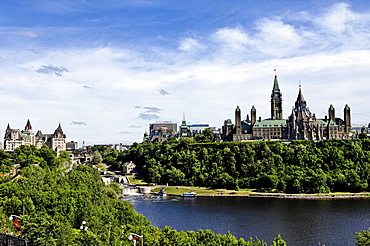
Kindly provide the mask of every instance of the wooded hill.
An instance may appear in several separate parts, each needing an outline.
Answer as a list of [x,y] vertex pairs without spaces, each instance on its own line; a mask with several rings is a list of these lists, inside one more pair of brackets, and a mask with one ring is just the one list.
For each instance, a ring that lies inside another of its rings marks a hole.
[[[105,185],[102,181],[98,171],[89,165],[81,165],[73,169],[62,169],[58,166],[63,161],[63,157],[56,157],[56,153],[52,150],[45,149],[41,150],[31,146],[21,147],[12,157],[0,149],[0,165],[10,166],[15,161],[22,163],[20,173],[16,176],[10,175],[0,176],[0,232],[17,236],[26,239],[29,245],[46,246],[85,245],[114,246],[118,245],[129,246],[134,242],[128,240],[129,233],[144,234],[144,245],[159,246],[181,245],[194,246],[217,246],[221,245],[242,246],[267,246],[268,244],[257,239],[237,239],[232,234],[220,235],[216,234],[209,230],[179,232],[167,226],[161,229],[150,225],[147,219],[135,211],[131,203],[117,199],[117,194],[121,193],[118,184]],[[20,216],[18,231],[8,216],[12,215]],[[273,245],[285,245],[285,241],[278,237],[273,241]],[[68,161],[68,155],[63,152],[64,161]],[[87,230],[81,230],[79,226],[88,227]],[[38,167],[30,164],[35,162],[39,163]],[[86,220],[86,224],[81,223]]]
[[129,150],[119,153],[112,151],[103,153],[104,161],[116,168],[120,168],[123,162],[132,161],[137,165],[137,170],[142,173],[145,178],[146,182],[173,185],[201,186],[205,187],[234,189],[251,188],[267,191],[279,191],[289,193],[310,193],[345,192],[360,192],[369,190],[370,170],[370,140],[326,140],[314,142],[310,141],[288,141],[284,142],[276,141],[233,142],[217,143],[195,143],[192,139],[183,138],[179,140],[166,141],[161,143],[150,143],[134,144]]

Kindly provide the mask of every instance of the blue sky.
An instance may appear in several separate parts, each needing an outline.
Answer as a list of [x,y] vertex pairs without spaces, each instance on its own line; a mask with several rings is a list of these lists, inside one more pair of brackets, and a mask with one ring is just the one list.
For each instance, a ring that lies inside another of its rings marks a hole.
[[366,1],[220,1],[154,1],[148,0],[134,1],[62,1],[21,1],[15,0],[0,2],[0,102],[2,114],[0,125],[2,138],[8,122],[12,128],[23,128],[29,118],[35,131],[40,129],[45,133],[52,133],[61,122],[68,139],[89,144],[141,142],[143,133],[148,129],[148,124],[157,121],[171,121],[180,123],[184,111],[188,123],[206,123],[219,128],[227,118],[233,119],[236,106],[240,106],[244,118],[253,105],[257,108],[257,115],[267,119],[270,115],[270,98],[275,68],[277,73],[284,100],[284,118],[288,117],[297,96],[299,82],[308,105],[318,118],[324,118],[331,103],[335,107],[337,116],[341,117],[346,103],[352,108],[352,123],[365,124],[370,123],[370,112],[368,108],[370,53],[370,3]]

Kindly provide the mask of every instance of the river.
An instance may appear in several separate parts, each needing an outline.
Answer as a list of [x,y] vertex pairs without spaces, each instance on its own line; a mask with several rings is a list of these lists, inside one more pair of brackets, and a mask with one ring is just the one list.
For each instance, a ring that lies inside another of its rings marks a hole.
[[342,246],[355,245],[355,233],[362,230],[367,230],[370,226],[370,199],[351,199],[317,200],[281,199],[251,198],[243,197],[198,197],[194,198],[142,196],[131,196],[122,198],[131,202],[135,205],[135,210],[147,217],[153,225],[162,228],[167,225],[177,230],[188,230],[209,229],[220,234],[225,234],[229,231],[238,238],[242,237],[246,239],[250,237],[256,237],[270,244],[279,233],[289,246],[304,245],[311,245]]

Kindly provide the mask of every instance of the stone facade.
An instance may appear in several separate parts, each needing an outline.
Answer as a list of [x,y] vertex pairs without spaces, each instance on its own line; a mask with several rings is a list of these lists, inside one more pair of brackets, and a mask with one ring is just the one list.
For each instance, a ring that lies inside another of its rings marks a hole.
[[122,172],[128,174],[132,173],[135,169],[136,165],[131,161],[129,162],[127,162],[122,165]]
[[176,137],[177,133],[177,123],[173,123],[169,121],[163,121],[165,122],[161,122],[151,123],[149,126],[149,134],[145,132],[143,139],[144,142],[162,142],[166,140],[170,137]]
[[337,118],[335,114],[335,108],[331,104],[328,110],[328,116],[322,119],[317,119],[314,113],[311,113],[305,100],[300,85],[297,99],[290,115],[287,120],[283,118],[282,94],[279,87],[277,75],[275,74],[271,99],[271,118],[262,120],[260,116],[258,120],[256,118],[257,112],[256,108],[252,106],[250,115],[244,120],[241,119],[241,111],[238,105],[235,112],[235,121],[234,125],[230,119],[225,120],[222,129],[222,141],[229,141],[264,140],[284,139],[299,140],[343,139],[352,138],[351,113],[349,106],[345,104],[343,118]]
[[28,120],[24,130],[10,128],[9,123],[5,132],[4,141],[4,151],[14,151],[18,147],[25,145],[33,145],[40,149],[43,145],[47,145],[50,148],[57,151],[66,151],[66,136],[63,131],[60,124],[54,132],[53,134],[43,134],[39,129],[36,134],[33,132],[30,120]]

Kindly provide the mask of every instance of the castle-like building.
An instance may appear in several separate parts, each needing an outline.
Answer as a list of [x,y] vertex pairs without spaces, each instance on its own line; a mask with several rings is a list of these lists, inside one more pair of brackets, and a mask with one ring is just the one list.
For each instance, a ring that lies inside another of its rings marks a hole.
[[10,125],[8,124],[4,137],[4,151],[14,151],[18,147],[25,145],[34,145],[38,148],[40,148],[44,145],[46,145],[50,148],[57,151],[66,151],[66,135],[63,131],[60,124],[56,129],[53,134],[43,134],[39,129],[36,134],[33,132],[30,120],[28,120],[24,130],[10,128]]
[[235,112],[235,121],[234,125],[230,119],[225,120],[222,129],[222,133],[221,137],[223,141],[227,141],[264,140],[281,139],[300,140],[311,140],[334,139],[346,139],[352,137],[351,120],[351,111],[349,106],[345,105],[344,110],[343,119],[336,117],[335,113],[335,109],[331,104],[328,110],[328,115],[323,119],[317,119],[314,113],[310,111],[305,100],[300,86],[296,101],[291,113],[287,119],[283,119],[282,94],[280,90],[276,73],[275,75],[271,97],[271,117],[267,119],[262,120],[260,116],[257,120],[257,110],[253,105],[249,114],[244,121],[241,118],[241,111],[238,105]]

